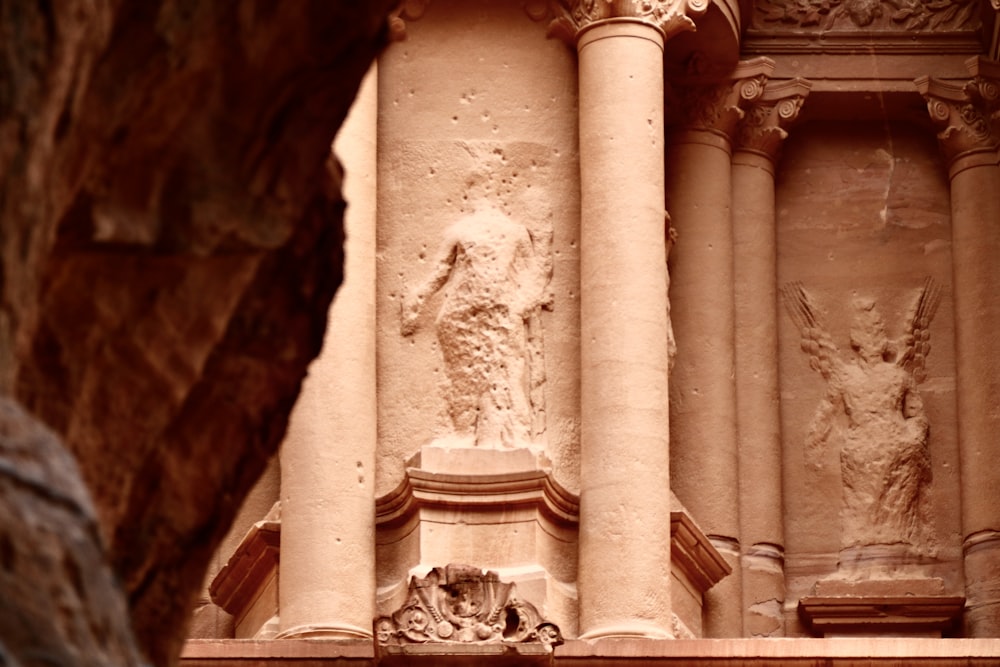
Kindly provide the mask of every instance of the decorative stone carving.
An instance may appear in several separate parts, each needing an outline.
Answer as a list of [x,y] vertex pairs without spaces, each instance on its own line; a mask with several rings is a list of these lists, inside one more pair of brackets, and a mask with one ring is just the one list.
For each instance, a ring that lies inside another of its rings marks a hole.
[[1000,143],[997,122],[1000,111],[1000,63],[974,56],[965,63],[973,77],[963,85],[921,77],[914,82],[927,101],[929,114],[933,122],[943,128],[937,135],[943,152],[949,162],[964,154],[979,150],[993,151]]
[[780,145],[787,136],[786,127],[795,121],[811,87],[811,83],[801,78],[776,83],[768,82],[759,100],[749,105],[745,115],[739,124],[736,137],[736,147],[742,150],[757,152],[764,155],[773,161],[776,160]]
[[778,24],[798,29],[824,31],[851,25],[868,30],[893,31],[974,31],[980,29],[979,3],[975,0],[933,0],[926,2],[919,0],[763,0],[754,5],[754,22],[759,27]]
[[[769,77],[774,68],[774,62],[765,56],[739,63],[728,81],[715,85],[676,85],[669,88],[670,113],[679,116],[678,123],[687,129],[707,130],[721,134],[731,139],[734,135],[738,124],[745,116],[745,108],[761,100]],[[689,72],[690,78],[697,79],[696,72]]]
[[475,446],[497,448],[528,446],[544,431],[544,366],[540,310],[552,307],[552,298],[547,288],[552,275],[552,229],[531,230],[491,206],[458,220],[446,231],[444,243],[431,278],[404,300],[401,332],[406,337],[416,331],[421,313],[438,290],[445,293],[434,324],[448,379],[444,392],[455,437]]
[[703,14],[708,8],[708,0],[548,0],[547,5],[537,1],[528,3],[526,10],[535,21],[550,18],[549,35],[574,45],[578,32],[597,22],[610,19],[632,18],[657,27],[664,33],[664,39],[668,39],[678,33],[695,30],[695,24],[690,16]]
[[473,566],[451,564],[443,568],[435,568],[424,578],[411,577],[408,601],[390,617],[381,617],[375,621],[375,635],[380,646],[398,646],[429,643],[468,644],[530,643],[543,645],[550,651],[564,642],[557,626],[544,620],[532,604],[518,597],[514,583],[502,583],[495,571],[485,572]]
[[845,362],[820,321],[817,309],[800,283],[789,283],[782,288],[782,296],[789,315],[802,332],[802,347],[810,357],[810,366],[827,381],[828,392],[818,408],[806,439],[807,458],[833,441],[839,440],[843,496],[842,544],[845,549],[874,545],[903,545],[908,555],[922,554],[928,547],[925,489],[932,478],[928,451],[929,423],[916,385],[923,381],[929,345],[929,326],[940,301],[940,288],[931,278],[927,278],[909,313],[905,335],[895,342],[888,338],[874,298],[856,298],[853,304],[856,314],[850,337],[855,359]]

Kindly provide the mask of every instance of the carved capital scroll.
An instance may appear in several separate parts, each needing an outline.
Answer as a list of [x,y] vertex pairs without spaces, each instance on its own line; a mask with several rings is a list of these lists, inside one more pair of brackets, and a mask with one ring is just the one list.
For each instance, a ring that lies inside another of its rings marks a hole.
[[695,30],[695,24],[691,17],[703,14],[708,9],[708,0],[536,0],[525,6],[529,14],[535,20],[550,19],[549,36],[556,37],[574,45],[579,32],[599,22],[614,19],[632,19],[646,23],[661,30],[666,40],[681,32]]
[[933,122],[943,129],[937,135],[942,150],[950,165],[961,157],[974,153],[995,151],[1000,141],[1000,64],[980,57],[972,57],[965,63],[973,78],[961,85],[924,76],[914,81],[917,88],[927,101],[928,111]]
[[375,636],[380,647],[396,647],[417,644],[477,645],[486,644],[537,644],[548,651],[564,642],[557,626],[544,620],[534,606],[517,595],[515,584],[501,582],[496,572],[482,570],[474,566],[452,564],[435,568],[424,578],[411,577],[407,602],[391,615],[375,619]]
[[739,63],[727,81],[712,85],[696,85],[679,84],[670,87],[671,110],[677,117],[678,124],[688,130],[705,130],[720,134],[732,141],[738,125],[745,115],[745,109],[762,100],[768,79],[774,68],[774,62],[766,56]]
[[739,124],[735,143],[737,149],[754,152],[764,155],[773,162],[777,159],[781,144],[787,136],[787,127],[795,121],[812,85],[808,80],[799,78],[791,80],[767,83],[763,94],[757,102],[751,104]]

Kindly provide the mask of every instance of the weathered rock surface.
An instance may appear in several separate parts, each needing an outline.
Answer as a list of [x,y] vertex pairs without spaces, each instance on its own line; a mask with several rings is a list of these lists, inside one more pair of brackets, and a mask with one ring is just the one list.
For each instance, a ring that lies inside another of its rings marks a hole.
[[[339,169],[328,162],[329,146],[365,71],[384,39],[385,15],[393,1],[220,2],[55,0],[51,3],[4,3],[0,8],[0,218],[0,390],[14,397],[57,432],[79,461],[84,482],[90,488],[114,570],[125,588],[137,639],[155,664],[168,664],[179,652],[185,619],[206,564],[246,492],[278,445],[307,366],[321,345],[328,305],[341,278]],[[34,586],[3,600],[11,606],[43,604],[46,586]]]
[[94,508],[80,478],[78,466],[54,434],[8,399],[0,399],[0,588],[0,665],[62,665],[68,666],[139,665],[142,661],[131,632],[124,597],[105,559]]

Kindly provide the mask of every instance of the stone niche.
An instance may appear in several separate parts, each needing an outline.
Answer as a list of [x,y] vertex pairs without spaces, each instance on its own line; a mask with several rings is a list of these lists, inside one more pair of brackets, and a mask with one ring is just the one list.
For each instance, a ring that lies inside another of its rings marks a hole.
[[[785,606],[787,636],[878,635],[912,636],[949,634],[953,618],[961,612],[962,572],[959,463],[956,424],[955,367],[949,186],[932,130],[915,124],[809,119],[788,140],[778,180],[777,201],[778,280],[785,294],[779,321],[779,357],[784,468],[787,596]],[[895,391],[900,395],[898,409],[883,400]],[[802,317],[815,319],[803,334]]]

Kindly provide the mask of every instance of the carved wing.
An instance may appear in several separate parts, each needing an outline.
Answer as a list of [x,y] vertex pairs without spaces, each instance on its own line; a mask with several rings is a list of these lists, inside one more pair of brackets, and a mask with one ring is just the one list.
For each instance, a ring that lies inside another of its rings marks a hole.
[[897,364],[909,371],[918,384],[926,378],[926,358],[930,351],[929,334],[929,325],[935,314],[940,302],[941,288],[929,275],[925,280],[920,294],[912,307],[907,328],[902,339],[902,353],[897,360]]
[[830,380],[837,360],[838,350],[827,331],[823,328],[808,294],[799,281],[786,283],[780,290],[783,302],[790,317],[802,334],[801,347],[810,357],[810,367],[821,374],[825,379]]

